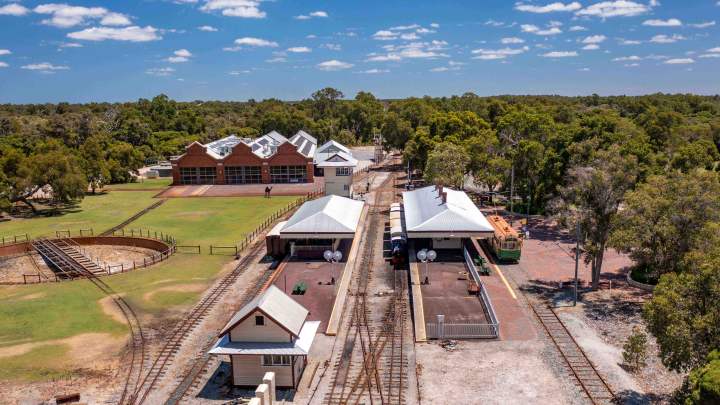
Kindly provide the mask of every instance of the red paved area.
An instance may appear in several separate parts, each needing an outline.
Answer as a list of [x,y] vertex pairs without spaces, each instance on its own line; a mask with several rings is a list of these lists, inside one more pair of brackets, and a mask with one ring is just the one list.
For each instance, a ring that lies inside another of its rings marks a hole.
[[[461,272],[465,272],[466,268],[463,262],[436,262],[428,264],[428,268],[430,283],[421,286],[423,306],[426,323],[437,323],[437,314],[445,315],[445,323],[487,323],[482,304],[478,297],[468,293],[468,280],[459,280]],[[425,277],[425,264],[420,263],[418,268],[422,281]]]
[[[172,186],[157,196],[163,198],[196,197],[231,197],[254,196],[263,196],[265,191],[266,184],[249,184],[247,185],[188,185]],[[316,177],[314,183],[286,184],[271,184],[272,189],[271,195],[281,196],[294,195],[304,195],[322,189],[324,185],[324,177]]]
[[[326,329],[335,299],[335,290],[336,286],[328,285],[332,276],[332,269],[330,263],[319,261],[291,261],[286,263],[285,267],[275,280],[274,285],[290,295],[296,283],[303,281],[308,286],[305,295],[292,295],[290,296],[310,311],[308,320],[322,322],[318,330],[322,331]],[[339,283],[345,263],[335,263],[335,280]]]
[[[536,282],[557,285],[559,281],[570,282],[574,277],[574,251],[575,243],[571,236],[555,227],[547,220],[531,221],[530,232],[531,239],[524,241],[522,256],[519,265],[526,272],[528,279]],[[614,285],[616,282],[623,283],[626,268],[632,264],[631,260],[626,256],[611,249],[605,251],[601,279],[605,281],[612,280]],[[589,283],[591,279],[590,265],[586,265],[581,258],[579,270],[579,278],[584,283]]]

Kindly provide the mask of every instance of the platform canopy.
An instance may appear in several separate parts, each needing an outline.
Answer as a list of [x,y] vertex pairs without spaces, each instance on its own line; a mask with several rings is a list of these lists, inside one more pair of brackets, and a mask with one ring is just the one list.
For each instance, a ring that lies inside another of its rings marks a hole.
[[304,203],[298,210],[287,222],[280,232],[280,239],[350,239],[354,237],[363,210],[364,202],[334,195],[330,195]]
[[[483,238],[493,236],[494,228],[472,201],[465,192],[455,190],[445,187],[428,186],[417,190],[404,192],[403,197],[406,231],[409,238],[455,238],[476,237]],[[442,194],[446,195],[445,202]]]

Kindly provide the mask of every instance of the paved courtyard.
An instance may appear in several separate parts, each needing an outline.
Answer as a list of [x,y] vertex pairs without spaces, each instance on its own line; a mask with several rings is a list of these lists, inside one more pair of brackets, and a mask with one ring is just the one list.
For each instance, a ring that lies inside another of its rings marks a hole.
[[322,189],[324,185],[324,177],[316,177],[313,183],[283,184],[255,184],[233,185],[187,185],[171,186],[157,196],[163,198],[200,197],[231,197],[254,196],[263,196],[267,186],[272,186],[271,196],[304,195]]

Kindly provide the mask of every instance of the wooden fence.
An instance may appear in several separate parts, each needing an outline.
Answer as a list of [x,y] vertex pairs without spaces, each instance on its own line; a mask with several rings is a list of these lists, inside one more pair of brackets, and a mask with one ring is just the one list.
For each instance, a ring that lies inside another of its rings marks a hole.
[[0,246],[3,246],[7,244],[13,244],[30,241],[30,239],[28,233],[23,235],[3,236],[1,240]]

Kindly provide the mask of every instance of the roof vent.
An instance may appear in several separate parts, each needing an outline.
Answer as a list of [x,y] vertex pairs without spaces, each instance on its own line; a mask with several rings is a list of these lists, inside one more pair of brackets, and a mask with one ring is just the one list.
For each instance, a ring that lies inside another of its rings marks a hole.
[[447,203],[447,192],[442,192],[441,195],[442,199],[442,203],[445,204]]
[[438,195],[439,196],[441,196],[443,193],[443,186],[444,185],[441,184],[437,185]]

